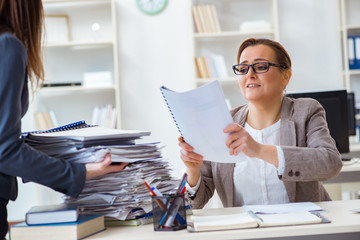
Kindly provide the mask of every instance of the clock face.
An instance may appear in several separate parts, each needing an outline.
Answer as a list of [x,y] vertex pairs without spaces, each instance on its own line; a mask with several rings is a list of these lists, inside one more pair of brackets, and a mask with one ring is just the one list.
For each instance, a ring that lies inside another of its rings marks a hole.
[[167,1],[168,0],[136,0],[137,5],[140,10],[145,13],[148,14],[152,15],[160,13],[166,7]]

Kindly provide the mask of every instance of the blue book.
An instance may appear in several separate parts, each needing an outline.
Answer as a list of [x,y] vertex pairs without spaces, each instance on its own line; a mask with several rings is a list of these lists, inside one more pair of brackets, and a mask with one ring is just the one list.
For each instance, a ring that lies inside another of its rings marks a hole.
[[59,240],[76,239],[82,239],[89,236],[99,232],[105,230],[104,217],[103,215],[85,214],[80,214],[78,220],[75,222],[45,224],[29,225],[24,222],[17,224],[11,226],[10,231],[10,239],[24,240],[35,239],[40,240],[45,239]]
[[41,205],[32,207],[25,215],[25,223],[29,225],[40,224],[56,223],[69,222],[73,222],[77,221],[79,213],[78,210],[78,206],[76,205],[67,204],[63,203],[64,204]]

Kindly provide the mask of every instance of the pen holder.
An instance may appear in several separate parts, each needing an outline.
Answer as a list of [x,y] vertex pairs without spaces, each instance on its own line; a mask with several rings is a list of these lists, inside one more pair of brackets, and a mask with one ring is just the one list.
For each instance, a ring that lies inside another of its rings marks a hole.
[[154,231],[173,231],[187,228],[186,217],[186,208],[184,202],[184,193],[179,195],[172,195],[156,196],[152,196],[153,219],[154,227]]

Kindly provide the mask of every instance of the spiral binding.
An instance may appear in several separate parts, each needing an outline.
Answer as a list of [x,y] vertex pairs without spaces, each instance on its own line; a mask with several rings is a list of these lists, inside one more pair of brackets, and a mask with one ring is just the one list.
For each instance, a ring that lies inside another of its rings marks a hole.
[[162,95],[166,103],[166,105],[167,105],[171,115],[174,121],[179,132],[182,137],[183,137],[183,135],[178,124],[172,111],[169,104],[168,103],[168,102],[163,92],[163,90],[164,89],[160,88]]
[[71,123],[65,125],[50,129],[46,130],[42,130],[26,132],[22,133],[22,137],[26,137],[28,134],[32,134],[47,133],[63,131],[75,129],[91,127],[95,125],[90,125],[85,122],[85,120],[80,120],[82,121],[79,121]]

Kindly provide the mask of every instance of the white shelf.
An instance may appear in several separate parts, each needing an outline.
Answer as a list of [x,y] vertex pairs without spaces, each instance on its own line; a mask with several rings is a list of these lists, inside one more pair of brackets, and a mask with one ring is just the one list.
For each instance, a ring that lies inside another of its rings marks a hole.
[[[44,56],[45,78],[47,84],[66,83],[75,83],[70,86],[54,86],[44,87],[36,94],[33,106],[33,113],[54,111],[60,125],[79,120],[86,120],[86,122],[91,122],[93,117],[93,110],[97,107],[101,107],[110,105],[116,109],[117,117],[117,128],[121,128],[120,90],[118,48],[117,33],[116,0],[43,0],[44,10],[45,15],[52,16],[66,16],[67,20],[65,31],[68,30],[68,38],[63,38],[58,36],[50,31],[45,32],[48,41],[44,40],[43,44]],[[92,86],[76,85],[76,83],[82,82],[85,77],[94,79],[89,82],[98,81]],[[107,82],[111,82],[112,86],[105,86]],[[97,29],[93,28],[94,24],[98,25]],[[46,23],[52,23],[45,18]],[[100,86],[103,79],[104,85]],[[52,25],[44,25],[48,27]]]
[[272,30],[268,30],[266,31],[257,31],[251,32],[233,31],[218,32],[210,33],[194,33],[194,37],[195,39],[208,38],[220,38],[239,37],[243,37],[267,35],[274,35],[276,31]]
[[345,29],[348,30],[360,30],[360,25],[348,25],[350,26],[346,26]]
[[[195,14],[195,21],[192,13],[191,17],[191,21],[193,32],[191,36],[193,45],[193,53],[191,58],[194,85],[197,86],[205,84],[214,80],[220,80],[225,97],[229,100],[231,106],[237,106],[246,102],[240,92],[237,81],[238,76],[234,75],[231,66],[236,64],[236,58],[239,45],[244,39],[252,37],[267,38],[279,41],[278,12],[277,0],[233,0],[229,1],[209,0],[205,1],[201,0],[191,0],[189,6],[191,12]],[[269,23],[255,28],[241,28],[246,21],[262,22]],[[207,13],[202,12],[204,8],[200,6],[205,4],[215,7],[216,11],[206,22],[205,20],[209,17]],[[229,76],[227,77],[212,77],[214,76]],[[248,29],[254,30],[249,33]],[[216,26],[219,21],[219,28]],[[204,76],[211,77],[209,78],[203,78]],[[201,73],[197,73],[198,68]],[[194,9],[193,10],[193,6],[198,6]],[[229,11],[230,8],[235,11]],[[213,32],[220,29],[221,31]],[[213,19],[217,14],[217,18]],[[210,23],[209,25],[203,23]],[[201,32],[195,32],[197,30]]]
[[[360,69],[354,69],[356,70],[349,69],[349,54],[348,37],[351,32],[355,30],[360,31],[360,18],[358,17],[357,10],[359,6],[358,1],[338,0],[339,24],[339,31],[341,38],[340,45],[341,43],[341,51],[343,65],[342,67],[343,87],[350,91],[354,92],[357,100],[359,99],[360,92],[357,86],[359,84],[357,81],[360,74]],[[355,80],[355,82],[352,81]]]
[[101,94],[106,92],[113,91],[111,92],[115,91],[115,87],[113,86],[98,86],[94,87],[84,86],[65,86],[63,87],[43,87],[39,92],[39,94],[45,94],[59,92],[65,92],[70,94],[74,94],[84,92],[93,92]]
[[56,4],[63,3],[69,4],[74,3],[90,3],[88,2],[93,3],[111,3],[111,0],[42,0],[43,4],[53,4],[58,3]]
[[234,77],[222,78],[197,78],[196,81],[197,84],[205,84],[215,80],[217,80],[222,83],[233,83],[237,81],[237,79],[235,75]]
[[355,69],[357,70],[349,70],[349,74],[352,75],[360,75],[360,69]]
[[52,48],[71,47],[100,47],[113,46],[113,41],[70,41],[68,42],[50,43],[46,45],[44,45],[44,47],[48,48]]

